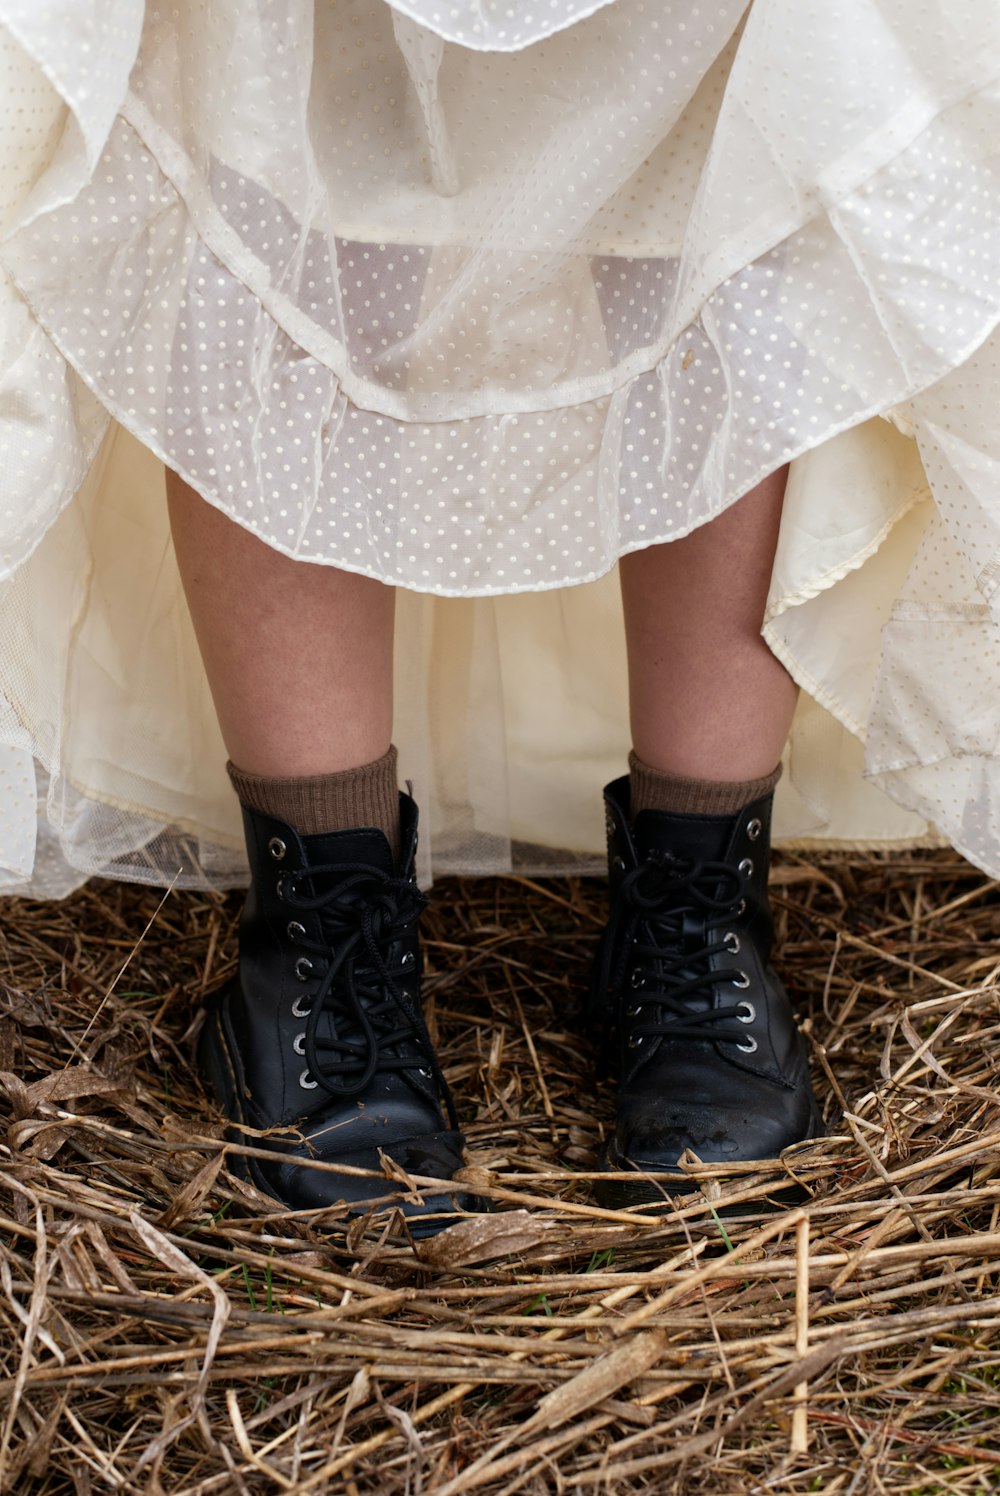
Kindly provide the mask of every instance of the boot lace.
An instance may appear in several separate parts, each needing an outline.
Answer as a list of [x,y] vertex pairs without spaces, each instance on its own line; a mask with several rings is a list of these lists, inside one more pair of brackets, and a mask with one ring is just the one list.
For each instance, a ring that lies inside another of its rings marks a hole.
[[753,1015],[752,1005],[739,999],[731,1005],[712,1006],[715,986],[731,982],[739,989],[749,985],[746,973],[736,966],[711,966],[712,957],[739,952],[739,936],[727,927],[741,912],[742,882],[740,872],[730,864],[715,861],[691,862],[655,854],[622,877],[614,902],[593,997],[603,1008],[605,1046],[615,1020],[623,1012],[642,1021],[628,1024],[631,1048],[656,1038],[735,1042],[745,1049],[747,1014]]
[[[313,968],[323,973],[307,1014],[302,1049],[312,1082],[330,1096],[342,1098],[362,1095],[377,1074],[413,1071],[435,1081],[446,1106],[451,1127],[458,1129],[457,1113],[419,1007],[399,984],[412,973],[414,957],[411,949],[390,965],[390,948],[416,920],[428,902],[412,882],[387,875],[367,864],[324,864],[281,875],[281,896],[289,910],[320,916],[323,940],[313,940],[300,925],[295,936],[295,947],[317,958]],[[327,1033],[319,1032],[324,1018],[328,1018]]]

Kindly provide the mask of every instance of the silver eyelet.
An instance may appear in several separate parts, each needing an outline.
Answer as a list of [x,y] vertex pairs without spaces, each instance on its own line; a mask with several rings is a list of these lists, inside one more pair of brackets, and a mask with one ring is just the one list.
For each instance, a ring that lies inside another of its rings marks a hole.
[[287,848],[285,843],[279,837],[272,837],[268,843],[268,851],[272,858],[278,861],[282,860],[286,856]]
[[287,934],[290,940],[294,941],[306,934],[305,928],[299,921],[291,921],[287,927]]
[[626,1010],[626,1016],[632,1018],[640,1016],[643,1010],[643,1004],[635,1004],[627,1007]]
[[317,1088],[319,1083],[315,1079],[311,1078],[309,1070],[307,1069],[300,1074],[299,1081],[300,1087],[307,1090]]
[[751,878],[754,872],[754,865],[751,859],[745,858],[739,863],[738,868],[739,873],[746,879]]
[[300,1019],[308,1018],[311,1012],[311,1007],[302,1008],[300,1005],[301,999],[297,997],[292,1006],[291,1011],[292,1015]]
[[738,954],[741,948],[739,937],[734,931],[724,933],[723,942],[727,950],[733,954]]
[[429,1068],[419,1067],[418,1070],[418,1074],[425,1079],[430,1079],[432,1076],[432,1072]]
[[758,1046],[756,1039],[752,1036],[747,1036],[747,1041],[744,1043],[736,1043],[735,1047],[744,1053],[751,1054],[757,1050]]
[[611,866],[613,871],[616,873],[623,873],[625,869],[625,865],[623,859],[619,856],[615,856],[612,860]]
[[760,819],[754,818],[747,824],[746,833],[750,840],[755,841],[759,838],[763,829],[762,823]]
[[736,915],[739,917],[746,913],[747,907],[746,899],[741,898],[736,907]]
[[412,950],[408,950],[401,956],[400,961],[401,966],[405,967],[409,967],[415,964],[416,958],[415,954]]
[[637,967],[632,970],[630,980],[630,984],[633,989],[643,988],[645,984],[646,974],[641,967]]
[[746,972],[740,971],[736,976],[732,978],[732,985],[738,989],[743,990],[750,986],[750,977]]
[[628,1040],[628,1047],[633,1049],[641,1047],[644,1042],[645,1036],[638,1034],[631,1034]]
[[614,835],[615,828],[613,820],[610,815],[607,815],[605,819],[605,828],[607,837],[610,838]]
[[297,978],[301,983],[307,981],[314,968],[312,962],[309,958],[302,956],[296,960],[294,971]]
[[750,1024],[754,1022],[756,1018],[756,1011],[754,1005],[750,1002],[746,1000],[742,1000],[737,1005],[737,1018],[741,1023]]
[[305,1056],[305,1042],[306,1034],[303,1032],[296,1035],[293,1041],[293,1051],[300,1056]]

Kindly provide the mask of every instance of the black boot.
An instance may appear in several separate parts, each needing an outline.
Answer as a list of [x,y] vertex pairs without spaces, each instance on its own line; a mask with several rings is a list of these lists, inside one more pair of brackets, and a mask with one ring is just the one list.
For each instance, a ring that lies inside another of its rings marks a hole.
[[[464,1140],[420,1010],[418,920],[426,902],[413,881],[417,812],[411,797],[401,794],[401,867],[396,871],[385,835],[375,828],[303,836],[281,821],[244,809],[244,819],[252,880],[241,922],[239,975],[209,1009],[199,1048],[199,1065],[219,1098],[239,1141],[285,1155],[281,1161],[246,1160],[246,1172],[258,1187],[296,1210],[346,1202],[346,1214],[357,1214],[400,1187],[386,1180],[305,1168],[298,1160],[307,1159],[381,1171],[380,1149],[408,1173],[448,1181],[462,1165]],[[424,1205],[402,1204],[414,1234],[425,1234],[448,1223],[440,1214],[473,1204],[457,1189],[423,1194]],[[272,1138],[258,1138],[240,1131],[242,1127],[281,1130]]]
[[598,955],[593,993],[594,1019],[616,1035],[621,1080],[616,1134],[606,1147],[601,1169],[632,1171],[632,1177],[595,1186],[601,1203],[614,1208],[664,1200],[664,1194],[692,1187],[681,1172],[661,1188],[635,1177],[635,1171],[670,1173],[688,1148],[703,1161],[722,1165],[776,1157],[787,1145],[822,1134],[821,1118],[810,1085],[805,1050],[785,989],[769,964],[773,928],[767,896],[771,795],[763,797],[734,816],[641,811],[631,828],[628,776],[605,790],[609,850],[611,914]]

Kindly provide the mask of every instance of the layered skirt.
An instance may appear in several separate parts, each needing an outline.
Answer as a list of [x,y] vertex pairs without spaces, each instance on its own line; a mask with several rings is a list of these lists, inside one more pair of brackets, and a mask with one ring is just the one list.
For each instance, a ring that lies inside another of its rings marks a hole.
[[226,887],[245,876],[237,807],[172,552],[163,497],[164,464],[264,541],[307,565],[333,565],[399,585],[396,742],[423,809],[425,872],[596,867],[603,839],[599,786],[622,769],[628,744],[624,649],[614,566],[620,554],[689,534],[782,464],[792,464],[764,635],[803,689],[776,809],[778,839],[880,845],[947,840],[1000,876],[1000,8],[980,0],[711,0],[281,0],[32,0],[0,0],[0,888],[61,894],[91,874]]

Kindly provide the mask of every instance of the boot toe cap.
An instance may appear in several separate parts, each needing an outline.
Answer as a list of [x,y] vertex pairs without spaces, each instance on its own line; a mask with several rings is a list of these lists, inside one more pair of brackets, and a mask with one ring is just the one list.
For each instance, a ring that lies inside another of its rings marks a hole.
[[811,1135],[811,1115],[776,1115],[717,1104],[709,1106],[698,1105],[666,1107],[656,1119],[649,1119],[632,1128],[619,1128],[614,1149],[620,1158],[635,1167],[652,1171],[676,1169],[682,1156],[689,1151],[706,1163],[726,1165],[777,1158],[784,1149]]
[[417,1225],[440,1230],[454,1214],[482,1209],[482,1204],[457,1185],[451,1190],[415,1183],[413,1190],[387,1172],[383,1159],[389,1159],[414,1180],[431,1178],[446,1186],[455,1172],[463,1167],[462,1138],[458,1133],[437,1133],[383,1142],[380,1149],[370,1146],[311,1154],[313,1161],[335,1167],[325,1168],[311,1167],[310,1156],[303,1147],[282,1162],[259,1165],[259,1183],[293,1210],[324,1210],[339,1206],[341,1219],[354,1217],[376,1204],[386,1209],[399,1207],[417,1235]]

